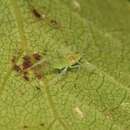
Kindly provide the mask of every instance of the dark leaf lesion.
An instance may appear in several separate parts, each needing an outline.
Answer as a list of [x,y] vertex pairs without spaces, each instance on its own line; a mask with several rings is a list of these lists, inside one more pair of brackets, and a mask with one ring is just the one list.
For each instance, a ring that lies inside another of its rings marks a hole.
[[36,21],[41,21],[45,22],[45,24],[49,25],[51,28],[60,30],[63,26],[61,26],[61,24],[58,20],[51,17],[49,15],[50,12],[48,12],[46,11],[46,7],[42,7],[44,8],[41,10],[37,8],[33,5],[32,1],[28,0],[28,4],[32,15],[36,18]]
[[[47,63],[46,61],[40,62],[42,59],[43,58],[41,54],[37,52],[35,52],[31,54],[27,54],[23,56],[21,62],[19,63],[17,63],[17,56],[13,56],[12,61],[11,59],[12,63],[12,70],[19,74],[19,75],[23,77],[24,80],[29,81],[33,74],[34,76],[34,77],[40,80],[41,78],[42,80],[44,76],[44,72],[41,70],[45,70],[45,65],[47,68]],[[40,64],[37,63],[41,62],[40,63]]]

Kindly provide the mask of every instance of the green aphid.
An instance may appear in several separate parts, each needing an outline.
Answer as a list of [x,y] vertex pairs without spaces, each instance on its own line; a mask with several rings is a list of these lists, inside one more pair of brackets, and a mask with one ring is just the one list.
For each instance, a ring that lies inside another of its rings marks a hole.
[[61,74],[61,75],[66,73],[68,71],[74,69],[78,69],[80,68],[80,64],[81,56],[79,53],[67,53],[63,56],[55,56],[52,58],[53,57],[49,57],[46,59],[42,59],[33,65],[30,69],[32,68],[39,67],[37,66],[42,65],[48,61],[48,65],[50,65],[46,68],[43,67],[43,69],[47,69],[47,68],[49,69],[48,72],[57,72]]
[[70,53],[72,54],[68,54],[63,57],[55,59],[53,65],[54,70],[55,70],[60,73],[63,74],[67,73],[66,72],[75,68],[75,69],[78,68],[76,69],[80,68],[80,64],[81,56],[79,53]]

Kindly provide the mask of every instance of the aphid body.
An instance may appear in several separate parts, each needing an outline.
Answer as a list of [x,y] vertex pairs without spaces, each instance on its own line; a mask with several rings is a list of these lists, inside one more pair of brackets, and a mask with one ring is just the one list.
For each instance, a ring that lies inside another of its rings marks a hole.
[[63,58],[63,59],[58,60],[60,59],[55,60],[54,67],[53,65],[54,69],[55,69],[60,71],[61,69],[61,73],[64,73],[62,74],[67,73],[65,72],[69,69],[78,68],[80,67],[80,63],[81,55],[78,53],[73,53],[69,54],[64,57]]

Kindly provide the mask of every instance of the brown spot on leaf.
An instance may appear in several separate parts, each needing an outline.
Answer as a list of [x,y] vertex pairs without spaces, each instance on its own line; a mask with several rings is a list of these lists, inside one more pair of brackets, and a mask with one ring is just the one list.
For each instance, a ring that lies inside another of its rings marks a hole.
[[41,55],[37,53],[34,53],[33,55],[34,59],[39,61],[40,59],[41,61]]
[[13,70],[15,70],[17,72],[21,72],[21,69],[18,65],[14,64],[13,66]]
[[32,66],[31,58],[28,56],[24,56],[23,58],[24,60],[22,65],[23,69],[23,70],[27,69]]
[[38,10],[34,9],[32,9],[32,12],[35,17],[40,18],[42,17],[40,13],[39,14]]
[[50,20],[50,24],[52,27],[57,29],[60,28],[61,24],[60,26],[60,22],[59,24],[56,20],[52,19]]
[[36,78],[40,80],[41,79],[42,79],[44,74],[43,72],[44,68],[45,70],[47,66],[47,63],[44,63],[44,58],[42,61],[42,57],[38,52],[34,52],[36,53],[32,53],[31,55],[25,55],[21,58],[24,59],[20,62],[22,63],[16,64],[16,60],[14,59],[17,59],[13,57],[11,61],[12,61],[12,65],[13,69],[14,70],[22,76],[24,80],[29,81],[32,75],[30,74],[33,74]]

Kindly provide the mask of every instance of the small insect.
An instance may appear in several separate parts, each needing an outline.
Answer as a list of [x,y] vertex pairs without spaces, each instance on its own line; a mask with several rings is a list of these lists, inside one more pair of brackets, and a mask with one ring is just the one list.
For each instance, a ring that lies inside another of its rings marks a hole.
[[70,53],[72,54],[68,54],[61,62],[60,60],[60,64],[58,60],[56,64],[55,62],[54,69],[58,70],[57,71],[57,72],[61,72],[59,73],[64,74],[68,71],[73,69],[80,68],[80,65],[81,55],[77,53]]

